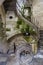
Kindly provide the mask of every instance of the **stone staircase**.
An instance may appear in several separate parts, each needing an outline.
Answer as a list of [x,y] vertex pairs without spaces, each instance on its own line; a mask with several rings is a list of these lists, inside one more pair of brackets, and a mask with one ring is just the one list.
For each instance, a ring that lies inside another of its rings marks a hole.
[[39,49],[42,50],[43,50],[43,30],[40,30],[39,32],[40,36],[39,43]]

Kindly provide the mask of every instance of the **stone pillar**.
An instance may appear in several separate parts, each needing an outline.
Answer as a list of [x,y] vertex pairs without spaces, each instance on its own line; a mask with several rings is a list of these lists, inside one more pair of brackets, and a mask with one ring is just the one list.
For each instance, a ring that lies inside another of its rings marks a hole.
[[32,46],[32,50],[33,54],[36,54],[38,50],[37,45],[37,43],[33,43]]
[[[3,5],[0,5],[0,17],[1,17],[1,21],[0,22],[2,22],[4,24],[2,25],[3,30],[1,30],[0,32],[4,32],[1,34],[4,35],[4,38],[2,39],[1,37],[3,36],[0,37],[0,52],[2,51],[3,53],[6,53],[8,48],[8,46],[6,40],[8,40],[6,39],[6,31],[5,28],[6,28],[6,15],[5,14],[4,8]],[[1,25],[0,25],[1,26]],[[1,28],[1,27],[0,27]],[[3,34],[4,33],[4,34]]]

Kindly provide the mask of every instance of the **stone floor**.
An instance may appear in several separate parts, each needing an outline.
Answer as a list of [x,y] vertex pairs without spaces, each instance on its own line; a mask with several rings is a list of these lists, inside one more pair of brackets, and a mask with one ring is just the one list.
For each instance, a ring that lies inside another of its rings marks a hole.
[[9,61],[5,62],[7,61],[3,62],[0,62],[0,65],[43,65],[43,59],[39,58],[35,59],[35,57],[30,63],[28,62],[24,63],[26,62],[22,63],[23,62],[19,63],[21,62],[13,56],[14,57],[11,57],[10,56]]
[[[10,50],[10,54],[0,54],[0,65],[43,65],[43,54],[40,54],[39,52],[35,55],[33,57],[33,53],[32,56],[30,53],[26,54],[25,52],[25,54],[23,53],[20,57],[20,53],[25,50],[25,51],[29,51],[29,49],[31,53],[30,46],[28,46],[25,44],[26,42],[27,41],[23,42],[24,40],[23,41],[20,37],[19,39],[16,39],[17,43],[16,41],[17,46],[16,50],[17,49],[15,53],[11,53],[12,51],[11,52]],[[18,42],[19,44],[20,45],[17,44]],[[18,40],[18,41],[17,42],[17,40]]]
[[[40,57],[40,56],[39,52],[38,54],[32,57],[28,55],[22,56],[22,58],[18,57],[17,54],[11,54],[7,56],[6,54],[6,56],[2,56],[2,58],[0,54],[0,65],[43,65],[43,57]],[[42,54],[41,56],[43,56]],[[22,61],[21,62],[21,60],[22,60]]]

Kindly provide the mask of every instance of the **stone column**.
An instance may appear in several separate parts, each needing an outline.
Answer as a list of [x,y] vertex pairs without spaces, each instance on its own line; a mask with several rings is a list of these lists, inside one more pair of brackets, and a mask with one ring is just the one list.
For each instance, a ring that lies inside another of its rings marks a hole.
[[[0,29],[2,27],[1,31],[0,32],[1,34],[2,32],[2,35],[0,34],[1,35],[0,40],[0,52],[3,51],[1,52],[6,53],[8,48],[8,46],[6,40],[7,42],[6,35],[6,29],[5,31],[6,27],[6,17],[3,5],[0,5],[0,18],[1,18],[0,22],[4,23],[3,24],[2,26],[0,25],[1,26]],[[3,35],[3,40],[2,38]]]
[[37,43],[33,43],[32,46],[32,50],[33,54],[36,54],[38,50],[37,45]]

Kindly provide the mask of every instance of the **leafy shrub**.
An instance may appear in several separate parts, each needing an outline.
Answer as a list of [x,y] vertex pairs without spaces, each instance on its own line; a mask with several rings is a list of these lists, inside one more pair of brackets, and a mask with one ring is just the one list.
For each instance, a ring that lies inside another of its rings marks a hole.
[[11,31],[11,29],[10,28],[6,28],[6,31]]

